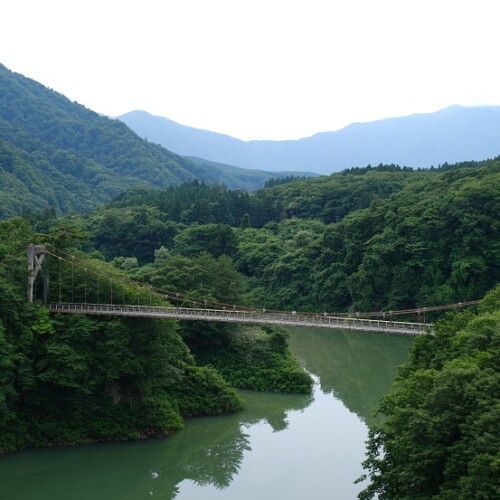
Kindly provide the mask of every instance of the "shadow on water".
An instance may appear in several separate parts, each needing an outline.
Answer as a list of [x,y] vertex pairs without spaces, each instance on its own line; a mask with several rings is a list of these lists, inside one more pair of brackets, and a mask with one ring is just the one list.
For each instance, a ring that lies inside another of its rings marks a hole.
[[0,473],[1,497],[12,500],[105,499],[134,499],[151,498],[174,499],[179,491],[179,484],[187,479],[200,486],[212,485],[219,489],[226,488],[239,471],[245,452],[251,450],[246,428],[258,422],[267,422],[275,432],[287,429],[287,412],[306,408],[311,402],[312,396],[295,395],[259,394],[248,392],[242,392],[248,406],[239,414],[216,417],[188,419],[184,430],[164,439],[127,443],[104,444],[47,450],[28,450],[0,457]]
[[319,378],[321,389],[326,393],[332,393],[336,398],[340,399],[347,408],[358,415],[368,426],[380,421],[374,414],[381,398],[388,393],[397,375],[398,367],[408,359],[408,350],[414,341],[414,337],[379,333],[371,333],[296,327],[288,329],[290,335],[289,344],[294,354],[307,370]]

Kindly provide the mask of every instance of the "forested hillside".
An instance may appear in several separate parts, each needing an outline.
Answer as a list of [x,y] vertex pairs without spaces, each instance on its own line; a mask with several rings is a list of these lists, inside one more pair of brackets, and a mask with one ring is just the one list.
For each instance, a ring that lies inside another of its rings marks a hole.
[[133,190],[119,197],[110,205],[84,218],[74,218],[71,222],[89,233],[91,245],[108,259],[132,258],[138,274],[145,273],[139,266],[155,264],[162,255],[162,274],[173,277],[164,284],[176,292],[192,292],[190,281],[173,279],[179,265],[197,267],[194,260],[205,253],[216,259],[228,258],[243,278],[247,290],[242,297],[248,305],[276,309],[326,311],[386,311],[453,303],[480,298],[500,280],[500,240],[498,224],[500,217],[500,160],[486,162],[446,165],[439,169],[415,171],[394,166],[354,169],[318,179],[299,180],[258,191],[253,194],[195,182],[165,191]]
[[486,295],[476,315],[468,311],[452,315],[436,324],[436,335],[417,338],[407,363],[403,366],[393,391],[383,401],[379,410],[386,417],[383,424],[371,430],[365,466],[372,484],[359,495],[360,499],[379,498],[383,499],[422,498],[445,499],[498,499],[500,488],[500,286]]
[[225,182],[230,186],[254,189],[272,175],[262,171],[249,172],[235,167],[219,166],[201,160],[191,161],[140,138],[120,121],[106,118],[23,76],[12,72],[0,64],[0,220],[30,210],[52,209],[59,213],[88,211],[111,199],[127,188],[137,185],[161,188],[197,179],[207,182]]

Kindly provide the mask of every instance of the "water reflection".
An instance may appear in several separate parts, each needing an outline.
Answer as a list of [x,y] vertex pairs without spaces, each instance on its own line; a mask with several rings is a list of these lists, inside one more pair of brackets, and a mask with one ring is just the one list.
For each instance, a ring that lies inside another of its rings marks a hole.
[[327,393],[331,393],[338,398],[369,425],[378,421],[374,414],[381,398],[388,393],[397,374],[398,366],[408,359],[408,350],[414,341],[414,337],[377,333],[369,333],[307,328],[290,328],[290,345],[296,357],[298,357],[307,370],[319,377],[322,390]]
[[287,416],[290,411],[303,409],[311,403],[311,396],[258,394],[244,392],[243,396],[247,402],[247,410],[233,415],[188,420],[185,430],[165,439],[142,442],[97,445],[61,449],[26,451],[0,457],[0,482],[3,498],[15,500],[72,499],[137,499],[155,496],[164,499],[174,499],[179,491],[178,484],[187,479],[200,486],[211,484],[220,489],[226,488],[239,471],[245,452],[250,451],[251,447],[246,428],[258,422],[267,422],[276,433],[287,428]]

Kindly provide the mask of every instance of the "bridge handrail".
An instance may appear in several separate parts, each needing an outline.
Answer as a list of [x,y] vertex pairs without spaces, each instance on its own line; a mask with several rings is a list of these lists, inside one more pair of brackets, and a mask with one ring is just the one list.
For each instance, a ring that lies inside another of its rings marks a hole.
[[208,318],[249,322],[253,321],[260,322],[302,324],[322,326],[335,325],[358,328],[362,327],[368,330],[399,330],[420,333],[433,326],[427,323],[395,321],[376,319],[355,318],[351,317],[309,313],[284,312],[231,309],[214,309],[175,307],[169,306],[105,304],[52,302],[49,309],[54,312],[79,312],[91,314],[115,314],[119,313],[132,315],[145,314],[182,319],[201,319]]

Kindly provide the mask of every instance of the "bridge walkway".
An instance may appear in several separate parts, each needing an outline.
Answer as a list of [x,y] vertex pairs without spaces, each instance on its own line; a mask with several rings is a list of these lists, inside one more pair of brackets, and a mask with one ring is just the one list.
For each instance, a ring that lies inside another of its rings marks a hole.
[[332,316],[327,314],[287,312],[274,312],[233,309],[235,310],[173,307],[136,305],[97,304],[58,302],[52,302],[49,306],[50,312],[59,313],[131,317],[141,317],[226,322],[252,324],[267,324],[289,326],[300,326],[355,330],[361,331],[416,335],[432,332],[432,325],[424,323],[393,321],[377,319],[366,319],[354,317]]

